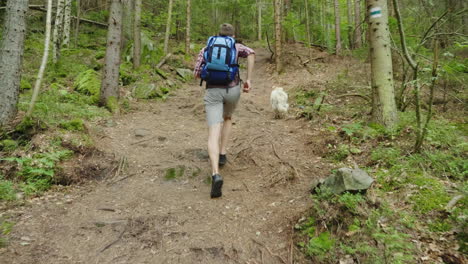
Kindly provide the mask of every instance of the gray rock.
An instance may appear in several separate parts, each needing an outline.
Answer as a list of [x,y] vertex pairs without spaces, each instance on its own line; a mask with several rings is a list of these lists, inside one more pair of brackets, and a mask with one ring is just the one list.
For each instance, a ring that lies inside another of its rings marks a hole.
[[193,73],[192,70],[189,69],[177,68],[176,71],[178,75],[185,79],[190,79]]
[[368,189],[371,185],[373,183],[374,179],[369,176],[366,172],[360,169],[340,168],[337,173],[326,178],[320,186],[321,188],[324,187],[330,189],[333,193],[338,194],[342,193],[346,191],[359,191]]
[[147,129],[137,129],[133,132],[135,133],[135,137],[144,137],[150,134],[151,131]]

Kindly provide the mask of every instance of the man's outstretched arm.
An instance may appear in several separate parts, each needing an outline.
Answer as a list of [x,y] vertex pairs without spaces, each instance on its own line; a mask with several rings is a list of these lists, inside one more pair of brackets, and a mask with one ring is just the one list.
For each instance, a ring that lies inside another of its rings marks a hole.
[[246,86],[244,86],[243,91],[248,93],[250,91],[251,87],[251,79],[253,75],[253,71],[255,60],[255,55],[256,54],[252,53],[247,56],[247,73]]

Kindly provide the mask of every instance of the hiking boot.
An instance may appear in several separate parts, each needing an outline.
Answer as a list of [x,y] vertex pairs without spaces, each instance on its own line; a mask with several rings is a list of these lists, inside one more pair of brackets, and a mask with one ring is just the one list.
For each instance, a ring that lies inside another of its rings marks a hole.
[[211,198],[217,198],[222,196],[222,190],[223,180],[220,174],[214,174],[212,177],[211,196]]
[[220,154],[219,157],[219,161],[218,163],[220,167],[224,166],[227,162],[227,159],[226,154]]

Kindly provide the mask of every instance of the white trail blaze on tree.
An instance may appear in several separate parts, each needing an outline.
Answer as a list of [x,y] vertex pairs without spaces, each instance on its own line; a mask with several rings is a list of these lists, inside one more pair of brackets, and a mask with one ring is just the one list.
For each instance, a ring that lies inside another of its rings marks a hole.
[[21,70],[24,47],[24,43],[26,27],[26,13],[28,9],[29,0],[8,0],[6,8],[6,17],[5,19],[2,39],[0,45],[0,126],[6,125],[9,121],[15,117],[16,113],[16,106],[18,99],[21,76]]
[[112,0],[110,8],[109,23],[107,38],[107,45],[101,90],[100,99],[100,104],[106,106],[112,111],[118,111],[119,85],[119,69],[121,60],[120,58],[121,50],[122,28],[122,0]]
[[387,0],[368,0],[368,13],[369,19],[370,41],[371,67],[371,74],[373,101],[372,109],[373,120],[378,123],[384,125],[387,129],[391,130],[395,128],[398,118],[394,92],[393,71],[392,67],[390,33],[388,27],[388,23]]

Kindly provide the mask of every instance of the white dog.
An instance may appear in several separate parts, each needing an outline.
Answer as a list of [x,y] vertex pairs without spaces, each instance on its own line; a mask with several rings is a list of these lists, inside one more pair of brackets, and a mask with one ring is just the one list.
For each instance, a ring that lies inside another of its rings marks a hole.
[[270,99],[271,105],[275,113],[275,118],[283,118],[287,112],[289,107],[288,102],[288,96],[286,92],[284,91],[282,87],[280,87],[272,86],[273,90],[271,93]]

